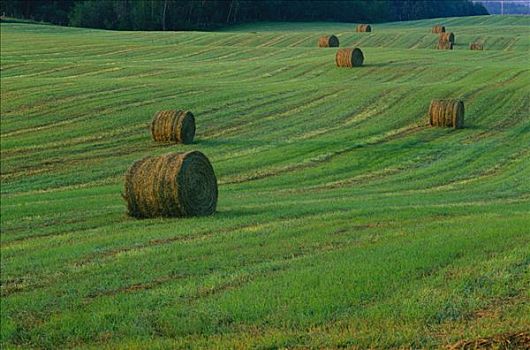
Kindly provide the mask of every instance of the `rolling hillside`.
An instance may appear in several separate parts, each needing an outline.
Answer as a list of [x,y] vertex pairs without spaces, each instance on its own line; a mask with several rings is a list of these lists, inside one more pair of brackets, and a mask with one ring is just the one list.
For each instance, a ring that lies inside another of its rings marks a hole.
[[[373,33],[355,33],[355,25],[318,23],[243,25],[219,32],[117,32],[14,23],[1,23],[1,342],[3,347],[82,348],[257,348],[312,347],[437,348],[463,341],[507,335],[530,330],[530,204],[529,17],[485,17],[375,24]],[[150,155],[196,149],[205,153],[213,164],[219,183],[218,212],[213,217],[138,220],[127,217],[122,194],[124,173],[134,160]],[[196,115],[197,135],[193,145],[160,145],[151,141],[148,125],[155,110],[189,108]],[[457,130],[428,128],[426,114],[433,98],[462,98],[466,103],[465,129]],[[333,33],[339,36],[341,47],[360,46],[365,53],[365,67],[341,70],[334,65],[335,49],[316,48],[318,36]],[[437,37],[429,31],[434,23],[442,23],[457,34],[455,52],[433,50]],[[485,40],[485,52],[468,51],[469,41]]]

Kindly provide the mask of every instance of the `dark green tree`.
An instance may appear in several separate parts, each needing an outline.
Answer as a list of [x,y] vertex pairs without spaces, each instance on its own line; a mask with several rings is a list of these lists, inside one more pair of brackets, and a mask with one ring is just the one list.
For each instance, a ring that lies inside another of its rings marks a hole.
[[485,8],[479,4],[474,4],[468,0],[327,0],[2,0],[0,4],[2,12],[9,16],[51,22],[57,24],[84,27],[125,30],[174,30],[207,29],[231,24],[256,21],[313,21],[376,22],[441,17],[478,15],[487,14]]

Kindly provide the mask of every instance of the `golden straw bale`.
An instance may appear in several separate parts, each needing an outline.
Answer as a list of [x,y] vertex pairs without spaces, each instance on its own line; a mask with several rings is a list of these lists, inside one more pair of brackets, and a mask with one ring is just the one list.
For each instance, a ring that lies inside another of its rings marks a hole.
[[356,32],[371,32],[372,30],[372,29],[371,25],[367,24],[358,24],[356,28]]
[[447,41],[439,40],[438,42],[437,49],[440,50],[453,50],[453,43],[449,41]]
[[459,100],[454,100],[449,99],[445,100],[432,100],[429,109],[429,121],[431,126],[444,127],[452,127],[456,129],[463,127],[464,121],[464,105],[463,101]]
[[318,45],[320,47],[339,47],[339,40],[335,35],[332,35],[328,36],[323,36],[319,38]]
[[484,50],[484,44],[479,42],[474,42],[470,43],[470,50]]
[[446,31],[445,26],[439,24],[432,27],[432,33],[436,33],[437,34],[442,33]]
[[339,49],[336,54],[336,65],[339,67],[353,67],[362,66],[364,60],[364,56],[362,51],[358,48],[346,48],[344,49]]
[[151,132],[152,136],[155,141],[189,144],[193,142],[195,131],[195,120],[194,116],[190,111],[178,110],[164,110],[156,113],[153,118],[151,124]]
[[138,218],[200,216],[213,214],[216,208],[218,193],[216,176],[212,167],[206,156],[197,150],[192,152],[172,153],[160,156],[147,157],[137,161],[128,169],[125,175],[125,192],[124,197],[127,202],[129,215]]
[[443,32],[439,34],[440,41],[450,41],[453,45],[455,42],[455,36],[453,32]]

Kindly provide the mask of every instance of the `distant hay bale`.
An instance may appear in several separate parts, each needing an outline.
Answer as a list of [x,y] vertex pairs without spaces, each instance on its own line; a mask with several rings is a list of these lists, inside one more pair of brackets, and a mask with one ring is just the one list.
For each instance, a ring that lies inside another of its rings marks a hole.
[[442,33],[446,31],[445,26],[441,25],[438,24],[438,25],[433,26],[432,31],[432,33],[436,33],[437,34]]
[[362,51],[358,48],[345,48],[343,49],[339,49],[336,54],[336,63],[337,67],[355,67],[362,66],[364,60],[364,56]]
[[323,36],[319,38],[318,45],[320,47],[339,47],[339,40],[335,35],[332,35],[328,36]]
[[199,216],[209,215],[215,212],[218,194],[217,183],[213,168],[205,155],[197,151],[180,153],[172,153],[160,156],[147,157],[137,161],[128,169],[125,175],[125,192],[124,197],[128,205],[128,215],[139,218]]
[[453,45],[455,42],[455,36],[453,32],[442,32],[439,37],[440,41],[450,41]]
[[429,109],[429,121],[431,126],[444,127],[452,127],[456,129],[463,127],[464,121],[464,105],[463,101],[459,100],[432,100]]
[[484,50],[484,44],[479,42],[472,42],[469,47],[471,51],[472,50]]
[[453,50],[453,43],[449,41],[447,41],[439,40],[438,42],[437,49],[440,50]]
[[189,144],[193,142],[195,131],[195,118],[191,112],[182,110],[163,110],[165,111],[160,111],[155,114],[151,123],[151,132],[152,136],[155,141]]
[[356,32],[371,32],[372,30],[371,26],[368,24],[358,24],[356,28]]

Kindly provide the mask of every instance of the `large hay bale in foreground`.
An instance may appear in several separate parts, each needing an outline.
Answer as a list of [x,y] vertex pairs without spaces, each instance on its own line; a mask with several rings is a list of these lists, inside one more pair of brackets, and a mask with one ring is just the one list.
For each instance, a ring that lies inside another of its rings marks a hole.
[[432,100],[429,109],[429,121],[431,126],[445,127],[462,128],[464,123],[464,105],[463,101],[459,100],[454,100],[449,99],[445,100]]
[[442,32],[441,34],[440,32],[439,40],[442,41],[450,41],[453,45],[455,42],[455,36],[453,32]]
[[472,50],[484,50],[484,44],[479,42],[472,42],[469,47],[471,51]]
[[445,26],[441,25],[438,24],[438,25],[433,26],[432,31],[432,33],[436,33],[437,34],[442,33],[446,31]]
[[358,24],[356,28],[356,32],[371,32],[372,30],[371,26],[368,24]]
[[320,47],[339,47],[339,40],[335,35],[332,35],[328,36],[323,36],[319,38],[318,45]]
[[160,111],[155,114],[151,123],[151,132],[152,136],[155,141],[170,142],[189,144],[193,142],[195,131],[195,119],[193,115],[190,111],[178,110],[163,110],[165,111]]
[[355,67],[362,66],[364,60],[364,56],[362,51],[358,48],[346,48],[344,49],[339,49],[336,54],[336,65],[339,67]]
[[453,43],[449,41],[447,41],[439,40],[437,45],[437,49],[440,50],[453,50]]
[[201,216],[213,214],[216,208],[218,193],[216,176],[212,167],[205,155],[197,151],[180,153],[172,153],[160,156],[147,157],[137,161],[129,168],[125,175],[125,192],[124,197],[128,205],[128,212],[130,216],[141,218],[156,217],[170,217]]

